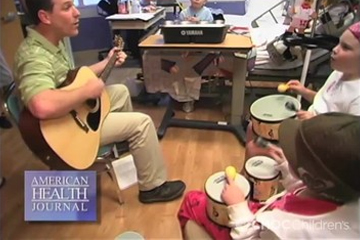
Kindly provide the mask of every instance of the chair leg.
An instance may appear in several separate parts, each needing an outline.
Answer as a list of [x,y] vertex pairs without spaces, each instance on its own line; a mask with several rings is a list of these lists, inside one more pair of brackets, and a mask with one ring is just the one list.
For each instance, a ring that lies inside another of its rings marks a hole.
[[1,177],[0,180],[0,188],[5,184],[6,180],[4,177]]
[[108,171],[107,171],[112,181],[115,185],[116,191],[120,205],[124,204],[124,202],[123,197],[121,192],[120,187],[118,184],[118,183],[114,169],[115,168],[113,168],[111,163],[109,163],[110,165]]
[[119,152],[118,152],[116,144],[115,143],[112,150],[113,152],[115,160],[116,159],[120,158],[119,157]]

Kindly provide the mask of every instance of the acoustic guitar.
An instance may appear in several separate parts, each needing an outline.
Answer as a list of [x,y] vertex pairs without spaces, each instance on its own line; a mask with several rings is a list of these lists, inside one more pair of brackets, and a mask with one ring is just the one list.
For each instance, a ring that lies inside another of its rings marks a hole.
[[[101,127],[110,110],[110,101],[105,89],[98,99],[90,99],[80,106],[74,109],[63,117],[52,119],[41,120],[33,116],[27,108],[24,108],[20,114],[19,127],[22,137],[29,148],[34,153],[47,165],[56,169],[65,169],[72,168],[81,170],[89,168],[94,162],[97,156],[100,144],[100,135]],[[70,90],[75,89],[84,85],[91,79],[99,77],[89,68],[85,66],[69,71],[65,80],[59,88],[65,90]],[[113,54],[106,66],[100,77],[105,83],[117,59],[116,54]],[[115,46],[119,47],[121,52],[124,44],[121,37],[115,35]]]

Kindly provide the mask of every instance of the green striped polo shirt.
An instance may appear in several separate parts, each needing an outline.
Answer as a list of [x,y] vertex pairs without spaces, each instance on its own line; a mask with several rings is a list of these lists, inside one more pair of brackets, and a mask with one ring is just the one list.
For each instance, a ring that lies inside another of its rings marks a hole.
[[17,51],[15,57],[14,76],[24,104],[27,105],[31,98],[43,91],[57,88],[65,79],[69,70],[75,68],[72,65],[63,43],[61,42],[58,47],[48,41],[45,37],[32,28],[28,27],[27,29],[28,35],[23,41]]

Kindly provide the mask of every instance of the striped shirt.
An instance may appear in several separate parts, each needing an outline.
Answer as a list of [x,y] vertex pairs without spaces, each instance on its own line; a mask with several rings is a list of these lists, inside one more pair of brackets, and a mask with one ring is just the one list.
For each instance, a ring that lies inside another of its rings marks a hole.
[[28,36],[21,44],[15,56],[15,60],[14,73],[16,82],[22,99],[26,106],[33,97],[43,91],[56,88],[66,79],[67,73],[69,70],[74,68],[70,60],[63,43],[61,42],[58,47],[54,45],[43,36],[33,29],[29,27],[27,28]]

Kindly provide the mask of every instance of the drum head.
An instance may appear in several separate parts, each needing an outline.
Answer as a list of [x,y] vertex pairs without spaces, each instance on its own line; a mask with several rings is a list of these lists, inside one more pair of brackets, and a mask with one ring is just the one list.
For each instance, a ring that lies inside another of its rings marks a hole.
[[263,97],[257,100],[251,105],[250,110],[252,117],[265,122],[277,122],[282,121],[285,119],[294,117],[297,114],[293,111],[289,110],[285,107],[286,102],[291,102],[295,105],[297,109],[301,108],[300,102],[295,98],[291,96],[279,94],[274,94],[276,95],[271,95]]
[[[222,171],[214,174],[210,176],[207,180],[205,184],[205,190],[209,197],[215,201],[222,203],[221,194],[226,183],[225,173],[226,172]],[[236,184],[242,189],[245,196],[249,196],[248,195],[250,191],[250,185],[247,179],[243,176],[239,174],[237,174],[237,176],[235,180]]]
[[258,179],[260,179],[267,180],[276,178],[279,174],[279,170],[276,169],[276,165],[277,165],[276,161],[271,158],[264,156],[254,156],[246,161],[245,167],[245,171],[252,176]]

